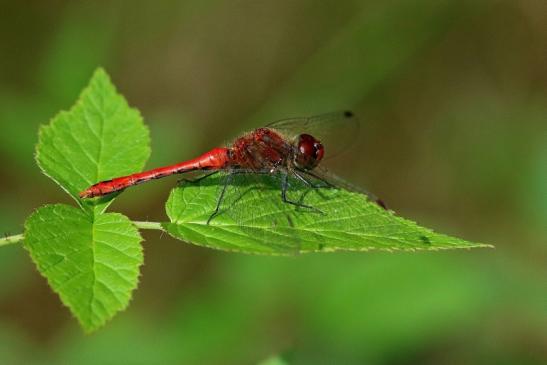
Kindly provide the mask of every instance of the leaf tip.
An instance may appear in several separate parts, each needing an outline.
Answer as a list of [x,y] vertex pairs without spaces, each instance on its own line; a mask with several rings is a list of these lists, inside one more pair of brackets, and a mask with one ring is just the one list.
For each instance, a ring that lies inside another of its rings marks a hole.
[[100,66],[94,70],[91,80],[103,78],[110,81],[110,77],[108,73],[106,71],[104,67]]

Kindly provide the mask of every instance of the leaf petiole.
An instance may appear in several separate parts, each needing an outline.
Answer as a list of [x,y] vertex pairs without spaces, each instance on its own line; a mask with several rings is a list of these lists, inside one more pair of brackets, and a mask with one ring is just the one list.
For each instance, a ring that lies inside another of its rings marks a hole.
[[8,245],[17,243],[23,240],[24,239],[24,235],[22,234],[16,234],[18,235],[7,236],[0,238],[0,246],[6,246]]
[[141,229],[156,230],[160,230],[164,231],[164,229],[162,225],[162,223],[157,222],[137,221],[133,221],[133,223],[137,228]]
[[[139,229],[158,230],[164,230],[161,223],[157,222],[137,221],[133,221],[134,225]],[[0,238],[0,247],[18,243],[24,240],[24,234],[18,234],[16,235],[7,236]]]

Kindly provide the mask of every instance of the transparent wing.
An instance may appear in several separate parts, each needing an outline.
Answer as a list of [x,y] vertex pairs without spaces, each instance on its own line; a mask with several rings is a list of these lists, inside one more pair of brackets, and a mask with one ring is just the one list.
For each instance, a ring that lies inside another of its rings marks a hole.
[[342,178],[336,175],[323,166],[319,166],[311,171],[299,171],[299,173],[309,176],[318,180],[326,184],[334,187],[341,188],[354,192],[363,194],[368,197],[369,200],[376,203],[382,207],[387,210],[388,209],[384,201],[376,196],[376,195],[361,187],[348,182]]
[[[317,225],[317,221],[329,220],[332,227],[338,225],[341,233],[351,227],[362,229],[362,222],[354,222],[341,219],[339,223],[333,223],[340,212],[347,211],[354,209],[348,201],[339,198],[340,189],[327,186],[321,183],[327,178],[338,187],[352,190],[367,194],[369,199],[378,203],[378,199],[370,194],[345,182],[340,178],[325,171],[320,171],[326,175],[317,176],[316,187],[312,187],[298,179],[290,176],[287,198],[293,201],[313,207],[313,209],[288,204],[281,199],[281,176],[277,174],[266,174],[246,173],[232,175],[219,211],[220,215],[211,221],[212,226],[216,225],[215,219],[232,222],[235,224],[234,230],[242,233],[254,241],[253,253],[273,253],[291,255],[296,255],[302,252],[321,251],[325,247],[332,243],[325,234],[320,233],[320,225],[317,230],[309,228]],[[337,200],[336,206],[329,203],[333,200]],[[240,246],[240,250],[249,249]]]
[[292,118],[280,120],[270,123],[265,127],[274,129],[278,131],[288,138],[294,138],[303,133],[309,134],[321,141],[325,149],[325,158],[330,158],[341,153],[350,147],[357,138],[359,131],[359,121],[351,111],[340,111],[308,117]]
[[[341,232],[366,231],[367,227],[362,221],[353,219],[356,206],[347,198],[341,198],[339,194],[343,191],[321,183],[323,176],[317,181],[307,176],[305,181],[292,176],[288,182],[287,198],[294,202],[307,205],[313,209],[288,204],[281,199],[281,191],[282,175],[274,173],[261,174],[250,171],[221,171],[199,182],[187,183],[191,189],[199,188],[200,193],[185,203],[193,205],[196,210],[192,222],[206,222],[218,207],[218,211],[210,221],[210,227],[206,230],[214,230],[216,238],[205,238],[200,244],[225,250],[259,254],[272,254],[295,255],[304,252],[315,252],[345,244],[344,240],[337,242],[335,237],[329,236],[329,232]],[[216,187],[216,199],[211,200],[210,190],[201,188],[212,185]],[[329,221],[328,231],[323,230],[322,223]],[[339,214],[346,214],[347,218],[338,220]]]

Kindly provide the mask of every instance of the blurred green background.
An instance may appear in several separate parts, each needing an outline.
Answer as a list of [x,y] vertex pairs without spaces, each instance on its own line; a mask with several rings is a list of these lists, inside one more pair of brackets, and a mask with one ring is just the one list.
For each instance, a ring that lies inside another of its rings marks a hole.
[[[36,1],[2,1],[0,16],[0,81],[1,231],[20,234],[25,218],[42,203],[72,202],[57,186],[40,173],[33,159],[38,127],[73,102],[97,66],[103,65],[131,104],[140,109],[151,130],[153,154],[148,167],[174,163],[230,139],[239,132],[276,119],[350,108],[360,116],[363,128],[352,153],[336,161],[334,171],[382,197],[398,213],[444,233],[496,245],[495,249],[423,253],[320,254],[289,258],[254,257],[213,251],[185,244],[155,232],[145,232],[145,266],[131,306],[95,334],[85,336],[18,244],[0,249],[0,364],[253,364],[279,353],[291,364],[546,364],[547,356],[547,3],[543,0],[514,0],[272,1]],[[177,177],[127,190],[111,207],[136,220],[166,220],[163,205]]]

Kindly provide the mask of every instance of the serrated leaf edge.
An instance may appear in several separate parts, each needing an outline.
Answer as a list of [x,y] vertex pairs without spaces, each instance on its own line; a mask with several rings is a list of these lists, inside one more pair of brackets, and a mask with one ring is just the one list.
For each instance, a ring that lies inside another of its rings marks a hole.
[[[64,297],[50,285],[48,277],[38,269],[39,265],[35,260],[29,249],[23,241],[23,246],[29,253],[38,273],[48,281],[48,286],[60,299],[62,304],[68,309],[71,314],[78,322],[86,334],[89,334],[104,326],[118,314],[126,310],[133,299],[133,295],[129,295],[128,301],[114,313],[110,317],[106,318],[98,324],[94,326],[89,326],[81,321],[81,320],[72,309],[65,301]],[[25,235],[28,230],[28,223],[31,217],[38,212],[38,210],[46,208],[53,208],[61,206],[73,208],[72,206],[66,204],[59,203],[55,204],[46,204],[34,210],[25,221],[24,226]],[[139,230],[131,220],[126,216],[120,213],[114,212],[109,213],[109,215],[117,215],[126,218],[131,224],[140,240],[139,243],[140,250],[144,258],[144,254],[142,244],[145,241]],[[138,266],[138,273],[135,284],[130,290],[131,294],[138,288],[142,274],[140,269],[144,263]],[[91,222],[94,228],[94,219],[90,215],[88,218],[93,219]],[[95,258],[93,261],[93,267],[95,267]],[[95,279],[95,272],[93,272],[94,281]],[[84,214],[89,212],[82,210]],[[94,232],[92,232],[92,237],[94,237]],[[94,286],[92,291],[95,291]],[[93,253],[95,249],[93,246]],[[92,300],[95,295],[93,294]]]
[[[128,107],[136,112],[139,116],[141,120],[144,120],[139,109],[130,106],[123,94],[121,94],[113,83],[107,72],[102,67],[98,67],[94,72],[88,83],[80,93],[74,104],[69,107],[69,109],[60,111],[50,118],[47,124],[44,124],[39,127],[38,137],[38,141],[35,148],[34,158],[42,173],[53,181],[64,191],[73,198],[81,209],[85,211],[89,211],[86,206],[79,197],[70,193],[66,187],[62,185],[59,181],[49,174],[41,164],[39,159],[40,153],[38,147],[41,143],[44,132],[54,125],[61,115],[69,113],[78,108],[83,102],[83,96],[90,88],[93,81],[100,75],[106,78],[113,88],[116,95],[126,100]],[[94,214],[103,214],[115,199],[118,195],[112,195],[112,198],[106,202],[98,212],[93,209],[97,206],[94,204],[90,206]],[[144,123],[142,123],[142,127],[144,128],[148,142],[145,148],[146,148],[147,160],[151,154],[150,139],[150,131],[148,126]]]

